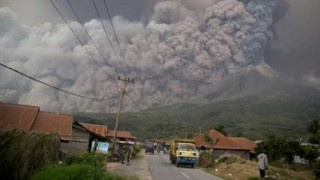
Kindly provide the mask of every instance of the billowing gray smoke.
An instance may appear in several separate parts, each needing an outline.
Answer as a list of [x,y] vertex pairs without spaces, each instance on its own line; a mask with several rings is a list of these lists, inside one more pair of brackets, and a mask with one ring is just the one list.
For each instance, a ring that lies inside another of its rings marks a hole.
[[[250,65],[257,65],[264,62],[264,49],[268,41],[273,37],[268,28],[272,25],[272,15],[278,0],[249,0],[241,2],[236,0],[219,0],[183,1],[175,0],[158,2],[155,6],[153,14],[146,25],[139,22],[131,22],[118,16],[113,19],[122,47],[123,47],[131,77],[136,78],[134,86],[129,87],[128,91],[132,98],[143,107],[181,102],[200,95],[209,93],[216,84],[225,76]],[[14,13],[8,8],[0,8],[0,61],[27,74],[58,87],[83,95],[101,98],[111,98],[111,102],[116,106],[119,89],[117,78],[118,74],[125,75],[125,70],[120,65],[107,41],[98,20],[94,19],[84,24],[112,67],[108,67],[77,22],[72,22],[72,27],[86,43],[85,46],[93,50],[97,59],[102,65],[100,69],[77,41],[66,25],[47,23],[37,26],[30,27],[18,24]],[[105,111],[108,103],[94,102],[67,95],[31,81],[2,68],[0,72],[0,101],[16,103],[39,105],[44,110],[68,112],[79,111]],[[126,109],[132,109],[133,105],[128,98],[125,98]],[[112,36],[114,45],[116,45],[115,38]],[[114,72],[119,69],[123,72]]]

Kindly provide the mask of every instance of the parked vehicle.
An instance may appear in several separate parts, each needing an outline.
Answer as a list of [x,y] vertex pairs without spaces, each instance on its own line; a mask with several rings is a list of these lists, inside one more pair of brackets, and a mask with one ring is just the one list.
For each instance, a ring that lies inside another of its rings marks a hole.
[[154,152],[155,148],[153,143],[146,143],[145,146],[145,153],[148,154],[149,153],[154,154]]
[[196,151],[195,144],[194,140],[188,139],[173,139],[170,143],[170,160],[172,164],[176,164],[177,168],[178,167],[183,164],[188,165],[189,165],[193,168],[196,163]]

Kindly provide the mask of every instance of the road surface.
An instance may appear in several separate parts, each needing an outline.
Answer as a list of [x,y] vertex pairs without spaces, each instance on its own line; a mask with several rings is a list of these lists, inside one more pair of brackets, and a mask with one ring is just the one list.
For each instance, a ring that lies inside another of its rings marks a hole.
[[154,155],[150,154],[145,155],[146,158],[148,162],[149,167],[149,171],[153,180],[206,180],[221,180],[221,178],[214,176],[203,171],[197,168],[191,168],[188,166],[177,167],[171,164],[169,160],[169,155],[167,154],[163,154],[161,151],[160,154],[156,153]]

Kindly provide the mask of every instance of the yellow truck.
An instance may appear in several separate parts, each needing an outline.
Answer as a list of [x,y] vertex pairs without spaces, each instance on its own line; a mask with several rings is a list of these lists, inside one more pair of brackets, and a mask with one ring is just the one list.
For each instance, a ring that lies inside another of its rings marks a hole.
[[177,167],[182,164],[189,165],[193,168],[196,163],[196,156],[197,154],[195,146],[195,141],[190,139],[174,139],[170,141],[170,160],[172,164],[176,164]]

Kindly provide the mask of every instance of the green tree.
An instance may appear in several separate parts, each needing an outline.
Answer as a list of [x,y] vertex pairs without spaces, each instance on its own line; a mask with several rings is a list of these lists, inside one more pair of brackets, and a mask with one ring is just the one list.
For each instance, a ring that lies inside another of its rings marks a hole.
[[320,154],[318,149],[316,147],[312,146],[307,146],[303,148],[304,152],[303,156],[301,157],[303,157],[309,161],[309,164],[311,168],[313,163]]
[[313,134],[309,139],[309,142],[313,144],[319,144],[320,142],[320,129],[316,132],[318,133]]
[[217,132],[218,131],[224,135],[227,136],[227,132],[225,130],[225,126],[223,125],[217,125],[219,126],[215,126],[214,128]]
[[290,139],[287,139],[282,146],[282,154],[288,164],[292,164],[294,160],[294,156],[297,155],[301,156],[303,153],[304,152],[302,146],[301,146],[299,141],[294,140]]
[[282,151],[283,147],[282,146],[284,143],[285,142],[283,138],[278,137],[274,136],[270,136],[262,142],[257,145],[256,150],[257,154],[262,153],[260,152],[266,151],[268,156],[268,159],[271,161],[276,161],[280,160],[283,156],[282,155]]
[[309,142],[313,144],[319,144],[320,142],[320,127],[319,122],[318,120],[315,120],[311,121],[308,125],[308,132],[312,134],[313,135],[309,138]]
[[314,135],[317,133],[320,128],[319,121],[316,119],[312,121],[308,124],[308,131]]
[[266,151],[268,156],[269,161],[279,161],[283,159],[289,164],[293,164],[294,156],[297,155],[303,155],[303,150],[301,144],[300,146],[300,142],[292,139],[286,139],[279,137],[274,136],[270,136],[265,140],[261,143],[257,144],[256,151],[259,155],[262,151]]

